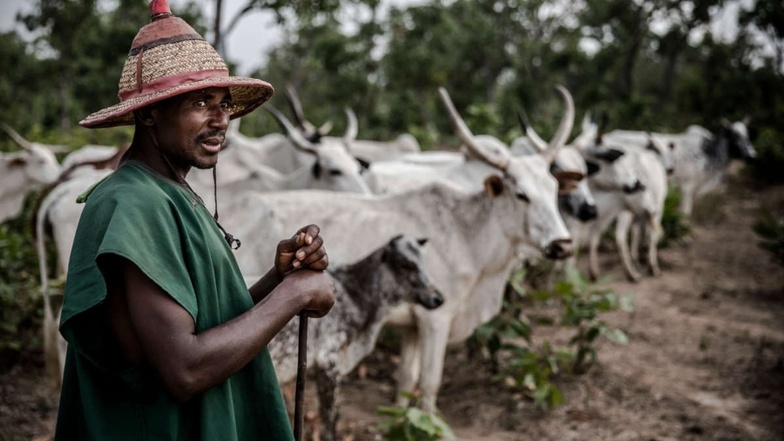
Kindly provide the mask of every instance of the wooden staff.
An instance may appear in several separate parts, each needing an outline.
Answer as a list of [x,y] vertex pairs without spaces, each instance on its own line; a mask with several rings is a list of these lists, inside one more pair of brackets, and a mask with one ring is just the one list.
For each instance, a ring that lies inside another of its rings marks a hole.
[[295,396],[294,427],[294,440],[301,441],[302,437],[302,429],[304,416],[303,411],[303,401],[307,367],[307,345],[308,323],[308,316],[306,311],[302,311],[299,315],[298,363],[297,370]]

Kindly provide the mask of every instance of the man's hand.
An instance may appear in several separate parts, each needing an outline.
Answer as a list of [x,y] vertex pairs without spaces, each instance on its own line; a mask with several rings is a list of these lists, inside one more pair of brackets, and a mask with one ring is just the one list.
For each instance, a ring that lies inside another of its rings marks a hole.
[[284,277],[299,269],[309,269],[317,271],[324,271],[328,266],[328,257],[325,249],[323,245],[323,240],[319,235],[319,227],[311,224],[298,230],[291,238],[283,240],[278,244],[275,259],[275,269],[280,276]]

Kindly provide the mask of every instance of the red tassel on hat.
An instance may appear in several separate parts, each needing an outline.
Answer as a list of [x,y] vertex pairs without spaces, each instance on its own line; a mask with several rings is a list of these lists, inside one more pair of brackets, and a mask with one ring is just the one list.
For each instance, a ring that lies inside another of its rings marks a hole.
[[151,0],[149,7],[150,7],[151,18],[154,19],[162,15],[172,15],[172,13],[167,0]]

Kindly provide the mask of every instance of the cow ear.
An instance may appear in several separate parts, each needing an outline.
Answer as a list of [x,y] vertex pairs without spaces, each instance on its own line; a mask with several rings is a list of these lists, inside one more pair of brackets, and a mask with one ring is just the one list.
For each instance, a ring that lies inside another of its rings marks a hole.
[[563,194],[568,193],[572,191],[577,187],[584,176],[580,173],[571,171],[558,171],[552,174],[558,180],[559,193]]
[[648,143],[646,146],[646,150],[648,150],[660,156],[661,156],[661,152],[659,151],[651,140],[650,139]]
[[599,155],[599,158],[607,161],[611,163],[615,161],[624,155],[624,151],[613,148],[608,148]]
[[495,197],[499,195],[503,192],[504,185],[503,180],[500,176],[496,175],[490,175],[485,179],[484,183],[485,189],[489,197]]
[[11,167],[20,167],[24,166],[27,162],[27,159],[23,157],[15,157],[11,159],[6,163]]
[[360,173],[362,173],[370,168],[370,164],[369,162],[357,157],[355,157],[355,160],[359,163],[361,168]]
[[586,160],[587,170],[587,176],[591,176],[599,172],[601,168],[599,164],[595,162],[590,160]]
[[315,178],[320,178],[321,174],[321,166],[319,161],[316,161],[313,166],[312,169],[312,173]]
[[428,241],[428,239],[426,238],[419,238],[418,240],[417,238],[417,242],[420,246],[424,246]]

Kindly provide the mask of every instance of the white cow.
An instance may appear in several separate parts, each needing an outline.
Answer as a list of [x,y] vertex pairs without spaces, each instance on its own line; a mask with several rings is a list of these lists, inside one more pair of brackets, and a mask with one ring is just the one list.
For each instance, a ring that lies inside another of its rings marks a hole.
[[[397,236],[383,246],[357,262],[337,267],[332,265],[328,271],[335,284],[335,304],[328,314],[322,318],[309,321],[307,345],[308,349],[308,371],[315,371],[320,415],[324,431],[322,441],[334,441],[337,437],[336,429],[339,410],[337,398],[341,378],[351,372],[374,348],[385,318],[394,307],[403,304],[416,304],[426,309],[438,308],[443,302],[443,297],[431,283],[425,272],[421,246],[426,240],[415,240],[406,236]],[[286,384],[296,378],[298,361],[298,320],[293,320],[270,342],[269,347],[279,381]]]
[[400,135],[394,139],[389,141],[382,141],[364,140],[356,139],[358,130],[357,118],[353,110],[347,108],[346,112],[349,122],[347,131],[353,135],[348,137],[347,147],[349,151],[353,156],[366,163],[371,164],[375,162],[387,160],[399,157],[404,154],[421,152],[421,148],[418,141],[411,135],[406,133]]
[[[503,169],[517,180],[515,163],[519,160],[510,155],[508,146],[493,136],[487,135],[473,135],[455,108],[446,91],[440,88],[439,92],[450,116],[450,120],[463,144],[466,153],[446,152],[437,152],[439,159],[433,160],[429,157],[430,152],[424,152],[414,155],[407,155],[396,160],[378,162],[371,165],[365,177],[374,193],[380,194],[400,192],[438,180],[446,181],[472,191],[480,188],[484,177],[495,170]],[[546,145],[539,152],[548,162],[552,162],[565,140],[563,134],[570,132],[573,119],[573,104],[570,93],[563,88],[559,88],[565,102],[566,110],[557,133],[550,145]],[[568,172],[564,173],[559,172],[555,174],[560,183],[575,178],[576,174]]]
[[[634,282],[639,281],[641,276],[633,263],[633,255],[637,255],[638,240],[633,241],[633,246],[629,247],[629,232],[635,220],[644,232],[648,247],[648,263],[651,274],[656,275],[660,273],[657,255],[657,248],[662,231],[661,223],[668,186],[667,181],[666,170],[659,156],[651,150],[627,149],[617,161],[618,165],[632,169],[641,183],[635,192],[624,192],[606,189],[592,185],[592,189],[599,209],[599,217],[588,225],[589,265],[589,275],[595,281],[599,276],[598,245],[604,233],[615,220],[615,241],[627,277]],[[613,147],[620,150],[624,147],[619,145]]]
[[[358,121],[355,113],[349,108],[345,108],[348,121],[345,139],[349,152],[355,157],[366,164],[396,158],[403,154],[420,152],[421,148],[416,138],[409,134],[402,134],[390,141],[361,140],[357,139],[358,131]],[[303,136],[312,141],[321,141],[326,140],[333,142],[340,139],[327,136],[327,132],[332,128],[331,121],[318,128],[305,118],[300,99],[294,87],[287,84],[285,94],[288,100],[290,107]]]
[[55,182],[61,172],[61,167],[51,149],[41,144],[28,141],[22,137],[10,127],[1,122],[0,125],[23,150],[18,152],[8,153],[0,153],[0,223],[19,215],[23,207],[24,200],[28,193],[33,190]]
[[[516,263],[518,247],[526,243],[553,257],[565,257],[570,253],[571,240],[556,207],[557,182],[549,173],[547,160],[538,154],[507,163],[495,161],[496,170],[487,176],[482,190],[471,191],[447,182],[434,183],[397,194],[375,197],[343,193],[311,191],[248,194],[235,200],[231,212],[243,215],[226,220],[226,227],[248,238],[236,254],[244,274],[258,274],[271,264],[272,238],[280,236],[294,222],[314,223],[320,226],[332,264],[350,261],[378,247],[398,234],[430,238],[424,253],[427,273],[445,297],[445,304],[436,310],[428,311],[420,307],[398,308],[390,318],[389,324],[405,328],[398,388],[411,391],[418,383],[422,391],[422,403],[425,408],[434,409],[441,379],[447,343],[462,342],[476,327],[498,314],[509,271]],[[471,141],[472,148],[482,149],[481,143]]]
[[[691,216],[695,199],[717,187],[723,178],[732,159],[752,159],[756,157],[756,152],[748,137],[747,123],[739,121],[732,123],[723,119],[720,132],[715,134],[699,126],[689,126],[685,132],[675,134],[653,133],[654,138],[661,140],[664,145],[672,146],[673,170],[672,178],[681,190],[682,196],[679,211],[687,216]],[[630,133],[626,132],[624,141],[626,145],[646,146],[648,141],[637,132]]]

